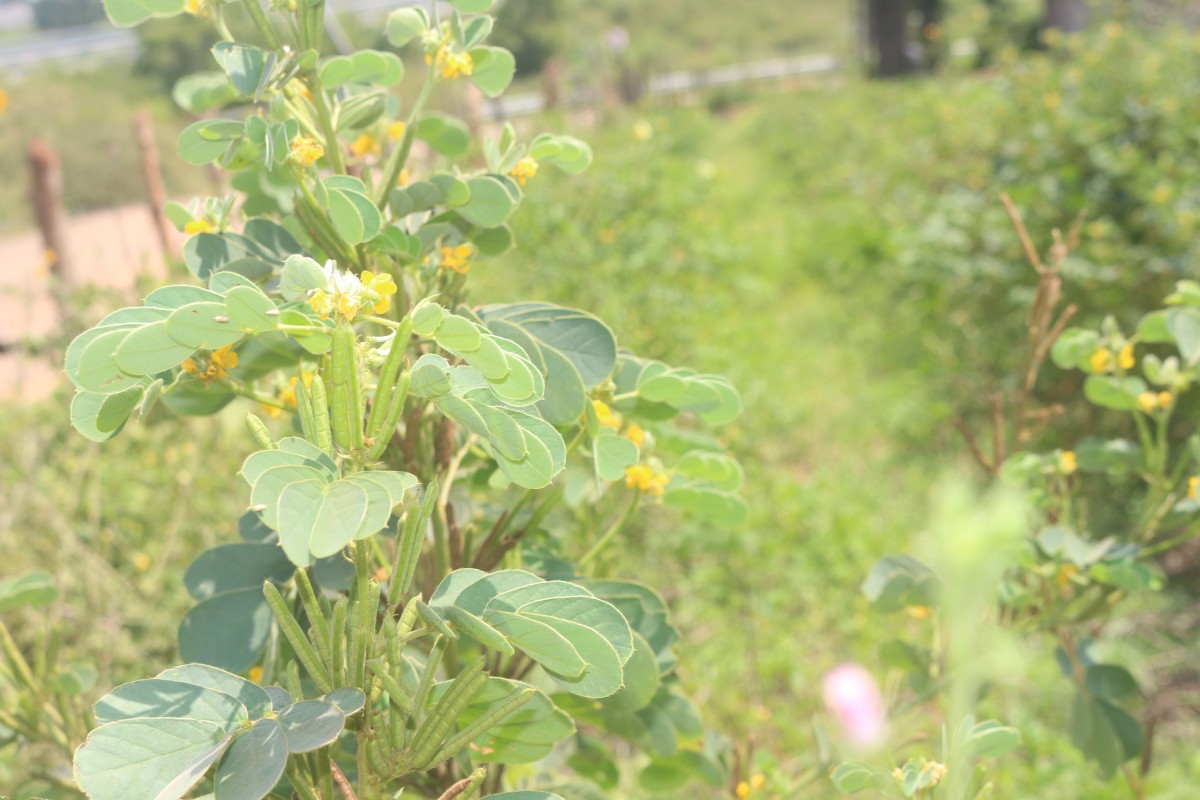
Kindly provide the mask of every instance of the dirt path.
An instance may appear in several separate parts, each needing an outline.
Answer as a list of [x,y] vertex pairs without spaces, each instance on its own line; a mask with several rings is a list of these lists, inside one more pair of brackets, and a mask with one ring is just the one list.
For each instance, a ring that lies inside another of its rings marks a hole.
[[[34,402],[45,398],[66,380],[57,361],[59,356],[55,341],[61,326],[61,313],[52,291],[51,254],[47,253],[36,230],[0,239],[0,401]],[[113,302],[136,300],[138,275],[165,275],[165,262],[149,212],[143,204],[121,207],[71,218],[67,227],[71,272],[63,279],[71,308],[88,308],[97,296],[105,297],[104,308],[115,307]],[[44,344],[53,345],[43,356],[34,354],[46,350]],[[88,313],[84,320],[93,321]]]

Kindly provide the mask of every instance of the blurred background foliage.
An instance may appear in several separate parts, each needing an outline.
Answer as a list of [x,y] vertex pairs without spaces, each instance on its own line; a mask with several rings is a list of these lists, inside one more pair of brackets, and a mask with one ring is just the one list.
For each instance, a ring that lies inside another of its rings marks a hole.
[[[821,753],[819,675],[844,659],[874,664],[897,622],[870,613],[857,586],[877,557],[922,542],[930,487],[948,470],[970,468],[952,420],[981,421],[992,393],[1011,387],[1024,347],[1025,312],[1035,280],[997,196],[1010,193],[1042,247],[1083,212],[1083,240],[1067,264],[1065,294],[1087,325],[1112,312],[1128,326],[1194,270],[1200,212],[1200,39],[1190,5],[1164,2],[1093,2],[1086,31],[1045,29],[1045,6],[1031,0],[955,1],[940,9],[940,30],[906,30],[913,41],[971,40],[963,55],[936,59],[937,73],[908,81],[867,82],[850,65],[831,78],[717,90],[675,104],[644,97],[641,105],[585,114],[558,111],[538,123],[578,133],[592,143],[597,161],[584,177],[538,176],[515,222],[518,249],[477,269],[478,297],[500,302],[528,297],[589,307],[638,352],[727,374],[743,392],[748,412],[726,435],[747,469],[752,520],[734,533],[685,524],[668,513],[647,514],[621,557],[621,572],[666,588],[684,638],[684,676],[712,723],[755,752],[768,781],[760,796],[783,799]],[[198,550],[232,538],[245,497],[228,481],[248,449],[237,411],[210,425],[160,416],[100,449],[68,430],[65,396],[0,415],[0,558],[5,575],[36,567],[56,571],[64,594],[51,619],[22,617],[17,628],[60,623],[71,633],[68,657],[97,661],[102,687],[173,664],[174,623],[188,603],[179,576]],[[176,134],[190,121],[165,92],[175,76],[208,66],[207,33],[191,19],[146,26],[139,65],[45,72],[5,82],[10,101],[0,123],[1,228],[11,232],[30,225],[22,180],[24,148],[33,134],[50,140],[63,156],[68,206],[73,213],[142,200],[130,116],[143,105],[155,115],[168,189],[180,198],[220,191],[173,155]],[[585,85],[597,64],[624,63],[639,76],[814,52],[863,56],[859,9],[849,3],[638,3],[631,0],[506,0],[496,42],[513,49],[529,88],[552,58],[566,63],[570,85]],[[1134,607],[1105,634],[1115,660],[1142,661],[1143,718],[1157,723],[1147,797],[1191,798],[1200,773],[1194,705],[1162,710],[1154,692],[1177,683],[1197,657],[1196,568],[1186,559],[1164,593]],[[1127,788],[1095,779],[1055,720],[1070,699],[1049,649],[1030,643],[1014,654],[1011,680],[991,687],[982,707],[1022,730],[1024,745],[997,774],[997,797],[1126,797]],[[1067,404],[1067,413],[1040,444],[1065,447],[1109,422],[1079,400],[1079,377],[1050,367],[1037,387],[1040,400]],[[15,786],[28,767],[0,749],[0,787]],[[343,20],[354,44],[368,46],[374,27]],[[820,779],[803,796],[834,796]]]

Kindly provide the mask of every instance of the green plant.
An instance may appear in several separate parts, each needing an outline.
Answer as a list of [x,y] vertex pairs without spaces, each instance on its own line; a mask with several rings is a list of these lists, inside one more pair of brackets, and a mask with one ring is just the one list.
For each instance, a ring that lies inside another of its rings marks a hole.
[[[1008,197],[1003,198],[1038,281],[1027,320],[1025,363],[1010,394],[991,396],[992,428],[988,445],[978,441],[967,424],[959,424],[975,460],[990,474],[1024,490],[1031,506],[1025,545],[997,588],[997,621],[1018,632],[1050,639],[1063,675],[1074,685],[1066,730],[1072,742],[1106,780],[1123,771],[1133,797],[1145,797],[1143,782],[1151,763],[1146,735],[1132,708],[1140,692],[1136,664],[1105,660],[1100,636],[1120,616],[1128,599],[1160,590],[1165,582],[1157,561],[1163,554],[1195,538],[1197,530],[1200,442],[1184,420],[1191,408],[1187,394],[1195,382],[1200,347],[1200,283],[1180,281],[1164,308],[1145,315],[1129,333],[1111,316],[1096,328],[1066,327],[1078,308],[1062,306],[1062,270],[1079,239],[1081,220],[1065,236],[1055,229],[1053,245],[1041,255]],[[1121,436],[1088,435],[1046,451],[1033,448],[1043,431],[1068,410],[1061,405],[1038,407],[1033,391],[1048,360],[1062,370],[1083,371],[1082,394],[1093,407],[1127,415]],[[882,611],[920,610],[928,616],[939,603],[942,584],[955,579],[954,569],[935,570],[908,556],[890,556],[877,563],[862,587],[875,608]],[[943,691],[939,676],[950,671],[936,647],[942,636],[935,634],[931,647],[900,640],[882,654],[886,662],[907,672],[910,686],[919,695]],[[963,597],[946,587],[945,597]]]
[[[322,59],[317,54],[324,3],[265,9],[244,2],[264,46],[221,40],[212,50],[221,71],[181,78],[174,95],[191,112],[241,105],[237,116],[202,119],[180,135],[180,155],[190,163],[228,168],[241,195],[166,209],[189,238],[183,258],[200,285],[160,286],[139,307],[117,310],[75,340],[65,354],[67,374],[77,387],[71,422],[85,437],[104,442],[157,403],[185,415],[213,415],[239,397],[256,402],[274,424],[250,414],[247,425],[257,446],[240,469],[249,487],[249,509],[239,522],[242,540],[203,552],[183,579],[196,604],[179,626],[180,652],[191,663],[116,688],[96,704],[97,727],[75,755],[75,778],[91,798],[179,798],[204,779],[218,798],[260,798],[282,790],[303,798],[391,796],[394,791],[449,798],[503,788],[506,765],[536,762],[564,741],[576,776],[610,787],[617,770],[601,737],[577,735],[576,724],[626,739],[651,757],[642,784],[661,790],[697,777],[718,786],[726,779],[722,739],[706,733],[675,678],[674,630],[662,598],[646,586],[607,577],[607,549],[640,506],[657,500],[732,526],[744,517],[741,468],[696,423],[719,427],[738,416],[741,400],[726,380],[620,351],[609,327],[587,312],[540,302],[467,306],[467,272],[514,245],[507,221],[542,164],[578,173],[592,160],[588,146],[569,136],[542,134],[523,144],[511,125],[482,143],[482,167],[408,163],[417,138],[446,160],[468,155],[472,138],[463,123],[425,109],[431,91],[465,77],[492,97],[505,90],[515,70],[511,54],[484,44],[492,23],[481,0],[457,0],[447,20],[413,7],[392,12],[385,30],[392,46],[418,41],[429,69],[405,115],[390,92],[406,69],[392,52],[368,51]],[[106,8],[118,25],[178,14],[183,5],[114,0]],[[188,7],[227,34],[219,4]],[[540,789],[493,796],[530,800],[554,796]],[[518,782],[552,788],[553,779]]]

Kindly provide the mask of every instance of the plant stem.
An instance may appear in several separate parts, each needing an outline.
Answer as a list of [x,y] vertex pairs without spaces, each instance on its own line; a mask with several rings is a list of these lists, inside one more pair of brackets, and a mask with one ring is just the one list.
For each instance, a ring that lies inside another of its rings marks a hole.
[[1140,558],[1147,558],[1162,552],[1172,549],[1182,543],[1196,536],[1199,531],[1195,526],[1189,526],[1184,532],[1142,550],[1140,554]]
[[1136,800],[1144,800],[1145,796],[1144,788],[1136,773],[1127,762],[1123,767],[1123,771],[1131,791]]
[[243,4],[252,20],[270,50],[281,51],[282,43],[277,34],[257,0],[244,0]]
[[277,398],[273,396],[260,393],[238,382],[226,381],[227,386],[233,394],[250,399],[265,405],[289,411],[293,410]]
[[312,786],[306,779],[299,768],[294,765],[290,765],[287,769],[287,773],[289,780],[293,787],[303,800],[319,800]]
[[355,260],[353,251],[346,249],[342,241],[304,179],[301,175],[297,182],[301,189],[304,199],[308,203],[307,210],[311,216],[311,220],[304,220],[304,215],[299,213],[301,208],[305,208],[304,204],[297,204],[296,209],[303,222],[326,251],[341,263],[352,264]]
[[[330,767],[334,783],[338,789],[344,800],[357,800],[357,796],[346,776],[334,760],[330,759]],[[360,774],[360,786],[363,778]]]
[[637,490],[632,490],[632,497],[630,502],[619,516],[583,556],[578,562],[578,566],[582,568],[592,560],[614,537],[633,513],[639,504],[640,494]]
[[318,116],[318,121],[323,133],[325,141],[325,150],[336,172],[345,175],[346,171],[344,160],[333,124],[332,117],[319,77],[315,72],[311,71],[305,75],[310,90],[311,100]]
[[401,141],[393,150],[389,157],[384,174],[384,179],[376,188],[376,205],[381,211],[386,206],[391,190],[395,185],[410,153],[415,136],[417,117],[429,97],[434,81],[434,74],[432,66],[428,71],[420,92],[409,114]]
[[386,318],[373,315],[360,314],[356,317],[360,320],[372,322],[397,331],[400,327],[400,323]]

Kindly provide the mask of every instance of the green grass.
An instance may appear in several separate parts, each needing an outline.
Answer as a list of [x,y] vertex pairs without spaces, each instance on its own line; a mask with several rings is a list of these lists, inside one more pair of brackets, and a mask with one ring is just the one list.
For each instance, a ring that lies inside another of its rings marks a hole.
[[10,104],[0,117],[0,173],[10,177],[0,185],[0,233],[30,228],[34,219],[28,196],[27,148],[34,138],[44,139],[55,149],[61,161],[66,209],[71,214],[145,201],[146,193],[133,119],[139,107],[148,109],[153,120],[167,192],[184,194],[213,191],[203,172],[187,165],[175,155],[175,141],[187,121],[156,85],[131,74],[123,64],[88,74],[44,70],[8,86]]
[[[942,395],[947,380],[929,380],[934,357],[902,358],[946,333],[947,326],[896,300],[904,285],[886,274],[923,204],[914,197],[978,179],[987,168],[981,151],[961,141],[970,128],[940,126],[937,112],[956,102],[964,118],[999,100],[987,85],[969,81],[897,87],[857,86],[772,98],[724,116],[689,110],[647,117],[656,133],[647,143],[634,140],[630,117],[595,136],[596,166],[588,175],[534,188],[517,225],[519,249],[501,264],[477,267],[478,298],[532,297],[586,306],[611,323],[625,346],[671,362],[728,374],[743,391],[748,412],[726,435],[747,467],[751,520],[742,530],[722,533],[651,515],[617,568],[667,588],[687,637],[684,674],[718,729],[771,750],[797,773],[816,751],[811,725],[820,706],[819,680],[824,670],[845,659],[878,665],[878,647],[896,634],[894,619],[871,613],[856,587],[876,558],[921,542],[931,490],[947,472],[972,470],[948,424],[950,411],[972,400]],[[1035,639],[1021,646],[1011,679],[982,707],[1025,730],[1029,747],[998,765],[998,796],[1126,797],[1124,786],[1097,781],[1063,735],[1070,689],[1057,675],[1048,645]],[[1176,741],[1159,743],[1162,761],[1150,784],[1163,796],[1172,796],[1173,780],[1196,772]],[[881,145],[878,133],[898,130],[903,144]],[[938,751],[918,744],[908,755],[933,755]],[[922,622],[900,622],[917,636]],[[833,796],[826,786],[803,796]]]

